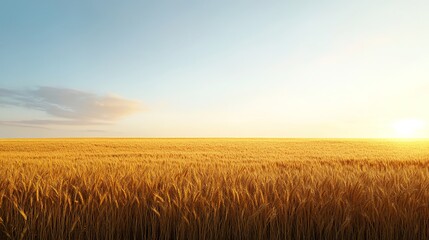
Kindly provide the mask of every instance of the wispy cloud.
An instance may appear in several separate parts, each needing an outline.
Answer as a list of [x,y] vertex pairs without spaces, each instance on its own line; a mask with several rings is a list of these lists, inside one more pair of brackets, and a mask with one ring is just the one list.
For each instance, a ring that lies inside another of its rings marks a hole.
[[41,87],[31,90],[18,90],[4,89],[0,88],[0,108],[9,106],[26,108],[41,111],[53,117],[50,119],[24,119],[16,121],[0,121],[0,124],[6,125],[23,126],[43,126],[66,125],[70,126],[83,125],[96,125],[111,124],[121,119],[130,115],[144,110],[142,103],[138,101],[126,99],[116,95],[101,95],[72,89],[48,87]]

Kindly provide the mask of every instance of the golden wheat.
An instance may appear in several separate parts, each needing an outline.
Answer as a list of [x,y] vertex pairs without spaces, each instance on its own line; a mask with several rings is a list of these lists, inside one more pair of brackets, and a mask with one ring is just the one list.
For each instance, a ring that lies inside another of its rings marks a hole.
[[385,140],[255,139],[66,139],[40,140],[0,140],[0,239],[429,239],[429,141],[402,142]]

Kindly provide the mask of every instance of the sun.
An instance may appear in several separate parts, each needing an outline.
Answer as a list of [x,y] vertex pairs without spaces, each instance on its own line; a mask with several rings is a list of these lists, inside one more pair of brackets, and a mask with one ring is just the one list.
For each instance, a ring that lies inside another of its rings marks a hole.
[[422,120],[416,119],[403,119],[395,122],[393,125],[396,135],[396,137],[401,138],[414,138],[419,136],[420,131],[424,128],[425,124]]

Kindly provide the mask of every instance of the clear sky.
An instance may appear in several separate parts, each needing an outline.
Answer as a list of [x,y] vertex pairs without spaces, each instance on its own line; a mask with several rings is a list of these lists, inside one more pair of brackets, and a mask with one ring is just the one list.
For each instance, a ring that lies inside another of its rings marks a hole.
[[429,137],[429,1],[364,0],[360,1],[152,1],[97,1],[93,0],[57,1],[35,1],[5,0],[0,2],[0,137],[83,137],[87,136],[134,137],[423,137]]

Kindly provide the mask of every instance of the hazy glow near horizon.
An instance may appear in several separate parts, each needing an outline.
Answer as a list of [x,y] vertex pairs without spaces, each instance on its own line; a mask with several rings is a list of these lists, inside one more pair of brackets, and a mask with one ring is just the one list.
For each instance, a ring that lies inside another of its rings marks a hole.
[[421,0],[413,1],[397,0],[387,1],[325,1],[321,2],[289,1],[268,2],[254,1],[82,1],[55,1],[43,0],[35,2],[5,1],[0,3],[0,111],[0,137],[83,137],[87,136],[132,137],[298,137],[429,138],[429,80],[429,2]]
[[425,122],[421,120],[417,119],[404,119],[402,120],[396,121],[394,124],[394,128],[396,132],[398,138],[408,138],[421,137],[421,132],[425,127]]

